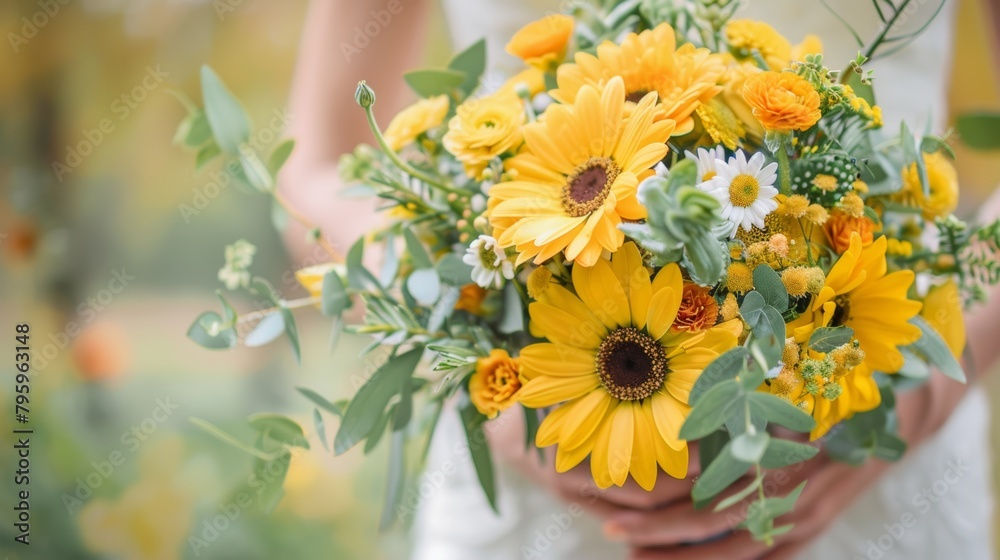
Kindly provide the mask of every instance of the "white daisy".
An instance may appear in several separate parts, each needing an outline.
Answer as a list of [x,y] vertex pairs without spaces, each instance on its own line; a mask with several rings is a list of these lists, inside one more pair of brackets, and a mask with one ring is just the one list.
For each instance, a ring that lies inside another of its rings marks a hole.
[[494,237],[486,235],[480,235],[468,248],[463,258],[463,262],[473,267],[472,274],[473,281],[481,287],[486,288],[493,287],[499,289],[502,285],[504,277],[509,280],[514,277],[514,269],[513,264],[507,257],[506,253],[498,244]]
[[686,158],[695,162],[697,170],[697,179],[698,183],[704,183],[709,181],[717,175],[717,163],[721,162],[725,163],[725,151],[723,145],[718,145],[712,148],[698,148],[694,154],[690,151],[685,151]]
[[753,226],[765,228],[765,217],[777,208],[778,204],[773,198],[779,193],[775,187],[777,164],[773,162],[766,165],[763,153],[756,153],[748,161],[744,152],[738,150],[735,156],[729,158],[728,162],[717,161],[716,166],[717,175],[707,182],[700,184],[700,188],[717,199],[722,206],[721,215],[732,224],[730,236],[734,236],[740,227],[749,232]]

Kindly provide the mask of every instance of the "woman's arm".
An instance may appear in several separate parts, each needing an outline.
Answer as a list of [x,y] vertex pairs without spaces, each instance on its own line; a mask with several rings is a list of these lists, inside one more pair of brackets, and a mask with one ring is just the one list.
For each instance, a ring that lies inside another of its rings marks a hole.
[[[337,174],[338,157],[363,142],[374,143],[362,109],[356,105],[353,95],[359,80],[366,80],[377,92],[375,111],[383,124],[409,100],[411,95],[402,78],[404,72],[420,63],[427,28],[430,2],[426,0],[312,0],[308,11],[291,96],[291,122],[288,133],[296,140],[296,147],[280,178],[280,191],[295,208],[321,227],[325,236],[341,255],[359,237],[375,226],[374,200],[347,200],[339,195],[342,185]],[[291,224],[286,233],[286,240],[297,262],[316,260],[315,249],[306,243],[306,231],[298,224]]]

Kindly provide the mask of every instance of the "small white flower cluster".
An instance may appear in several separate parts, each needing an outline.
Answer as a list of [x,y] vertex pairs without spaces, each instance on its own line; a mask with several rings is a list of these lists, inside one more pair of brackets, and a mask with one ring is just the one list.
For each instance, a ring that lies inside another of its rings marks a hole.
[[473,267],[472,278],[475,283],[481,287],[486,288],[492,287],[498,289],[503,285],[503,279],[511,280],[514,276],[514,266],[494,237],[486,235],[481,235],[471,243],[463,257],[463,262]]
[[734,237],[741,226],[747,232],[754,226],[761,228],[765,227],[765,217],[777,208],[778,204],[774,199],[779,192],[774,186],[777,179],[777,163],[773,162],[765,165],[765,156],[761,153],[754,153],[748,161],[745,153],[740,149],[727,162],[723,146],[717,146],[711,149],[698,148],[697,153],[686,152],[687,158],[696,162],[698,179],[698,188],[716,198],[722,206],[721,215],[731,223],[730,237]]
[[232,244],[225,247],[225,265],[218,271],[218,280],[224,283],[228,290],[234,290],[240,287],[246,287],[249,283],[251,277],[248,269],[252,265],[253,259],[257,249],[254,245],[241,239]]

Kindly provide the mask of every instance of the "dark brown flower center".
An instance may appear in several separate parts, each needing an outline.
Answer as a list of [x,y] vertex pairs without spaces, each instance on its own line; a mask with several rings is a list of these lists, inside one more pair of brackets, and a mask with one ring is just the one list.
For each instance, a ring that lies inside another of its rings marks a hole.
[[850,298],[846,295],[837,296],[834,301],[836,305],[833,315],[830,322],[831,326],[841,326],[846,324],[850,319]]
[[563,189],[562,202],[565,210],[570,216],[578,217],[587,215],[601,207],[608,195],[613,184],[619,173],[619,167],[609,158],[591,158],[573,172]]
[[638,103],[643,97],[650,92],[647,90],[638,90],[628,93],[626,96],[626,101],[630,101],[636,103]]
[[663,385],[667,374],[667,363],[664,349],[658,342],[648,335],[633,327],[622,327],[614,331],[603,340],[597,354],[597,368],[603,385],[610,395],[622,400],[639,400],[649,397]]

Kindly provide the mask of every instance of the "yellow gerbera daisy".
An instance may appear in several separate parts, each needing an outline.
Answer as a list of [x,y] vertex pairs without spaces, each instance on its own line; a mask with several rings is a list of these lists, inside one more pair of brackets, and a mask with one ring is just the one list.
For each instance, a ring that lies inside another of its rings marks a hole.
[[688,451],[686,442],[679,438],[680,429],[690,410],[688,403],[690,391],[701,372],[718,355],[735,346],[743,324],[738,318],[694,333],[672,329],[682,301],[683,281],[679,267],[673,263],[662,269],[652,281],[636,245],[629,242],[609,260],[600,259],[591,267],[574,266],[572,276],[576,295],[562,286],[551,284],[529,308],[532,332],[550,341],[524,347],[519,358],[526,383],[519,392],[519,400],[526,406],[537,408],[559,405],[540,425],[535,442],[540,446],[558,445],[555,468],[563,473],[590,456],[592,474],[599,487],[622,486],[630,474],[645,490],[653,489],[659,468],[677,479],[687,475]]
[[880,394],[872,376],[875,371],[895,373],[903,366],[904,358],[898,347],[911,344],[921,337],[920,329],[908,321],[921,311],[921,303],[907,298],[907,292],[914,279],[913,271],[905,270],[888,273],[885,257],[887,242],[884,235],[863,249],[861,236],[856,233],[851,236],[849,248],[832,267],[821,290],[814,298],[807,312],[789,324],[789,331],[799,343],[806,342],[815,328],[825,326],[849,326],[865,355],[864,362],[839,380],[844,391],[836,400],[816,399],[812,413],[818,424],[812,436],[817,437],[841,420],[855,413],[873,409],[880,403]]
[[502,247],[514,246],[518,252],[517,265],[532,259],[539,264],[564,250],[567,259],[591,267],[600,257],[603,250],[614,251],[621,247],[625,237],[617,226],[624,220],[644,219],[647,213],[636,197],[638,182],[652,174],[651,167],[665,156],[668,149],[665,143],[674,127],[674,121],[653,121],[657,94],[651,92],[639,102],[630,118],[623,117],[625,90],[623,80],[616,76],[601,89],[584,85],[573,105],[553,105],[547,109],[542,120],[524,126],[525,149],[506,162],[509,172],[517,179],[492,186],[487,210],[495,236]]
[[673,135],[688,134],[694,127],[692,115],[698,107],[723,91],[718,84],[726,70],[724,59],[708,50],[686,44],[677,49],[674,29],[668,24],[664,23],[638,34],[630,33],[619,45],[608,41],[597,47],[597,56],[582,52],[575,54],[575,63],[562,64],[557,71],[558,88],[550,93],[554,98],[565,103],[573,103],[583,85],[601,86],[615,76],[621,76],[624,80],[629,110],[649,92],[658,92],[659,100],[657,118],[677,121]]

